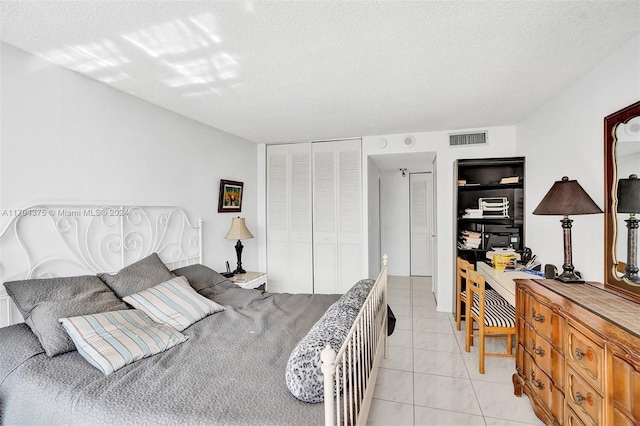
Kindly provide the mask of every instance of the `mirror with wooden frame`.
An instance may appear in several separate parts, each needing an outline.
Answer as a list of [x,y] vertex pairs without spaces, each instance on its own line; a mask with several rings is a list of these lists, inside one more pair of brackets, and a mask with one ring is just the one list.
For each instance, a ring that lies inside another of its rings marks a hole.
[[[637,263],[637,241],[633,242],[628,237],[627,221],[630,217],[630,213],[618,213],[618,183],[620,179],[627,179],[633,174],[640,176],[640,101],[639,101],[604,118],[605,173],[605,287],[622,295],[640,302],[640,285],[633,273],[629,274],[629,265],[633,269]],[[636,252],[636,259],[628,259],[630,252]],[[634,248],[629,250],[634,244]]]

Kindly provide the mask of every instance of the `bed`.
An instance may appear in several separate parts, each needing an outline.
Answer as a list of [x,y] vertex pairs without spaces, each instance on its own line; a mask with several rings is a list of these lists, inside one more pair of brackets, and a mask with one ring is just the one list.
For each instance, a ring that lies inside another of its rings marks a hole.
[[[95,282],[95,275],[108,271],[111,278],[156,256],[173,276],[185,277],[192,292],[224,308],[198,320],[180,331],[185,339],[160,353],[132,362],[108,374],[91,365],[78,349],[51,356],[47,341],[32,328],[35,315],[29,316],[31,324],[19,323],[0,328],[0,424],[277,424],[366,424],[378,367],[386,345],[386,259],[378,279],[358,282],[346,295],[279,294],[240,288],[202,264],[202,221],[193,227],[182,210],[175,207],[97,206],[36,206],[15,217],[0,233],[0,279],[18,294],[31,291],[33,282],[42,287],[39,293],[63,294],[42,284],[57,285],[69,276],[87,275]],[[15,306],[7,307],[0,314],[16,323]],[[111,309],[119,313],[122,301],[118,296]],[[314,383],[310,391],[305,388],[309,379]],[[343,329],[331,328],[341,321]],[[325,400],[322,404],[303,400]]]

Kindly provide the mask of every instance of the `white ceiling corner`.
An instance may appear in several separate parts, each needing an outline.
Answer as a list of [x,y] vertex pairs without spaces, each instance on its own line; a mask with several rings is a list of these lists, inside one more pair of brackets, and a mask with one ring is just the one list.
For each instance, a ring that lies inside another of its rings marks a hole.
[[225,131],[256,142],[276,142],[335,139],[371,135],[474,128],[515,124],[640,31],[640,1],[451,1],[318,2],[198,1],[128,2],[115,1],[0,1],[0,40],[40,56],[137,97]]

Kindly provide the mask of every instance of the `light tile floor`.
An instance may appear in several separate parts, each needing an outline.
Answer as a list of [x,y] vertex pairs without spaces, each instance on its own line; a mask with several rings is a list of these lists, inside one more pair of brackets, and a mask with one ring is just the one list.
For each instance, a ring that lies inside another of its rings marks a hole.
[[[389,357],[381,362],[368,424],[385,426],[440,425],[544,425],[533,413],[528,396],[514,397],[511,378],[515,370],[514,358],[486,357],[485,374],[478,373],[477,350],[473,346],[470,353],[464,352],[464,331],[457,331],[454,315],[437,312],[430,278],[390,276],[388,302],[397,319],[395,330],[389,341]],[[505,339],[487,339],[487,351],[501,352],[506,350]]]

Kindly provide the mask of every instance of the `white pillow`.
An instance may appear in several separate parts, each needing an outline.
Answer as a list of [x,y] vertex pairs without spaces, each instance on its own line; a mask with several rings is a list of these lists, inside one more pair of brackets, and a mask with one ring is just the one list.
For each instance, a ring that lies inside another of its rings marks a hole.
[[73,341],[79,353],[91,364],[107,375],[123,367],[136,361],[164,351],[187,340],[186,336],[174,329],[165,325],[155,323],[141,311],[129,309],[67,318],[63,318],[59,320]]
[[199,294],[191,287],[184,276],[179,276],[140,292],[124,297],[124,301],[147,314],[151,319],[159,323],[163,323],[181,331],[203,318],[211,314],[225,310],[226,308]]

